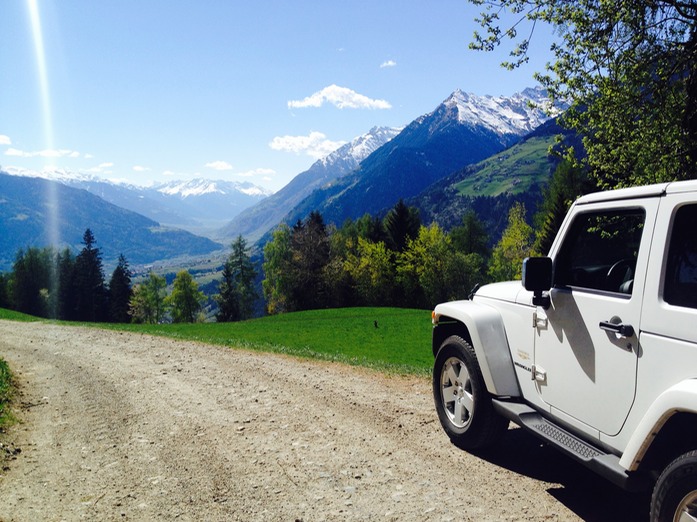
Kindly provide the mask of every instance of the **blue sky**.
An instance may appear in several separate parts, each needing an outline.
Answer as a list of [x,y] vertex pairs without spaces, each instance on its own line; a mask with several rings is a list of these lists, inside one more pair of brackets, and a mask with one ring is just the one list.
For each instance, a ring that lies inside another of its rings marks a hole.
[[534,84],[533,74],[550,61],[549,36],[539,27],[532,45],[530,64],[512,73],[499,67],[506,53],[478,53],[467,49],[480,8],[461,0],[298,0],[294,1],[226,0],[4,0],[0,9],[2,87],[0,91],[0,166],[35,170],[56,167],[139,184],[197,177],[247,181],[276,191],[319,158],[376,125],[401,127],[433,109],[457,88],[479,95],[510,95]]

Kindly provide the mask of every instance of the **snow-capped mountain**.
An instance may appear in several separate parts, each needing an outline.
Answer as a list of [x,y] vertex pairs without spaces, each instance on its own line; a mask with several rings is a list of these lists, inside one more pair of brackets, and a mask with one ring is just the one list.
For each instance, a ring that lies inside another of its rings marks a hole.
[[219,180],[197,179],[182,181],[172,181],[144,187],[109,180],[92,175],[60,169],[37,171],[9,168],[4,170],[10,175],[38,178],[59,182],[70,187],[84,189],[110,203],[140,214],[167,226],[174,226],[205,235],[209,232],[219,228],[242,211],[269,196],[271,192],[248,182],[235,182]]
[[400,134],[368,156],[355,171],[315,190],[282,219],[289,224],[304,218],[312,211],[318,211],[323,215],[325,222],[340,225],[348,218],[355,219],[365,214],[379,215],[394,205],[400,198],[405,199],[417,196],[427,187],[464,166],[478,162],[511,146],[550,118],[541,108],[547,103],[544,91],[540,89],[527,89],[521,93],[508,97],[475,96],[457,89],[433,111],[418,118],[404,128]]
[[167,196],[178,196],[183,199],[200,196],[214,194],[219,194],[223,196],[230,195],[235,195],[239,193],[252,197],[265,197],[270,196],[272,192],[248,182],[235,182],[198,178],[196,179],[181,181],[173,181],[154,185],[149,188]]
[[445,107],[456,112],[459,122],[484,127],[500,135],[509,134],[525,134],[531,132],[549,119],[550,115],[545,112],[549,102],[545,91],[540,88],[529,88],[510,97],[479,96],[466,93],[461,90],[457,90],[443,103]]
[[369,132],[355,138],[350,142],[344,145],[318,162],[327,169],[333,169],[344,173],[354,169],[366,158],[376,150],[396,136],[403,129],[388,127],[373,127]]
[[242,212],[220,231],[219,237],[229,239],[241,234],[249,239],[256,240],[279,223],[284,216],[314,190],[355,170],[363,160],[399,134],[402,129],[386,127],[374,127],[369,132],[354,139],[327,156],[317,161],[306,171],[299,174],[278,192]]

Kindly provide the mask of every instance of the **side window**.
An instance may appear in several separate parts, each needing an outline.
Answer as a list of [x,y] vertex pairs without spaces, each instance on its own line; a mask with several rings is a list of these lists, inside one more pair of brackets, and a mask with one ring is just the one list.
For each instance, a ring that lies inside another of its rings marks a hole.
[[697,308],[697,235],[694,228],[697,223],[697,205],[680,206],[675,216],[669,247],[664,288],[664,299],[667,303],[679,306]]
[[583,213],[576,216],[568,232],[555,262],[555,277],[554,282],[556,287],[572,287],[625,294],[632,294],[634,275],[645,219],[644,209],[635,208]]

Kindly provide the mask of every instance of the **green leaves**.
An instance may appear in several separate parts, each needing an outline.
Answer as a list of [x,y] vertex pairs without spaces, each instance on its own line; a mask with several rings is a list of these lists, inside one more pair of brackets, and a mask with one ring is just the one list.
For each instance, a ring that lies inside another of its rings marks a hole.
[[496,2],[471,0],[474,4],[484,6],[484,12],[476,19],[485,33],[475,32],[470,48],[489,51],[510,41],[510,61],[502,63],[504,67],[511,69],[525,63],[537,24],[544,23],[553,26],[559,39],[550,48],[556,59],[534,77],[547,89],[552,99],[569,101],[573,106],[562,122],[583,135],[587,156],[578,160],[588,167],[600,189],[694,177],[697,160],[697,8],[694,3],[675,0],[506,0]]

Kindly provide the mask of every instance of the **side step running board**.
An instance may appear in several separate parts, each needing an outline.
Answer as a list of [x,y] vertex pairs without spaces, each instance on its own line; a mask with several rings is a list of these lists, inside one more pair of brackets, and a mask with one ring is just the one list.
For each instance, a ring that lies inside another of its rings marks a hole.
[[493,399],[493,405],[498,413],[572,458],[586,466],[625,490],[632,491],[640,491],[648,488],[649,484],[645,477],[635,473],[630,474],[619,465],[619,457],[605,452],[601,449],[582,440],[560,426],[543,417],[537,411],[524,404]]

